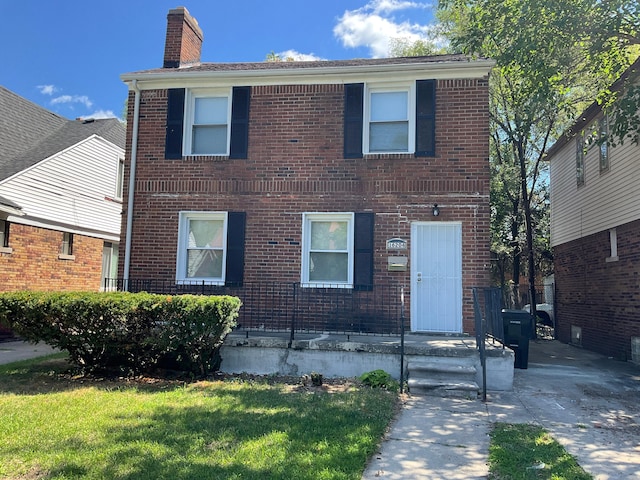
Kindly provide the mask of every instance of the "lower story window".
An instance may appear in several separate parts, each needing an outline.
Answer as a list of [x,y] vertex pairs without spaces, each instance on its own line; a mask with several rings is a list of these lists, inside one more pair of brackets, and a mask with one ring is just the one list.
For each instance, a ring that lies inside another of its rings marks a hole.
[[9,240],[10,224],[8,221],[4,220],[0,220],[0,248],[8,248],[9,246]]
[[309,286],[336,287],[353,287],[353,261],[354,217],[353,213],[304,213],[303,218],[303,233],[302,284]]
[[180,212],[179,221],[176,281],[185,283],[202,281],[214,284],[223,284],[225,280],[226,244],[227,212]]

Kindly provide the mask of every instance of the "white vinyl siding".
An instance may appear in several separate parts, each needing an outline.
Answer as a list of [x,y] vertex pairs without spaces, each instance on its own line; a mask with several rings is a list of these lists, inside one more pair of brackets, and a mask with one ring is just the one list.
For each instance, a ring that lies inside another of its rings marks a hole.
[[118,161],[124,154],[122,149],[95,135],[7,179],[0,183],[0,195],[20,205],[24,216],[11,218],[11,221],[50,229],[51,222],[55,223],[57,229],[118,242],[120,233],[122,204],[113,200],[117,178]]
[[576,147],[573,140],[562,147],[550,160],[551,212],[551,236],[552,246],[558,245],[622,225],[640,219],[640,196],[637,191],[640,184],[640,147],[627,140],[624,144],[608,148],[609,170],[606,175],[599,175],[600,161],[600,150],[597,144],[587,150],[584,161],[586,184],[578,188],[576,184]]

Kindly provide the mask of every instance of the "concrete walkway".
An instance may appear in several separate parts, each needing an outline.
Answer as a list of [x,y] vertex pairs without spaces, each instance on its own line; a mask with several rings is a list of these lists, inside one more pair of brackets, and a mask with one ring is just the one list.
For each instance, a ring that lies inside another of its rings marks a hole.
[[614,361],[593,353],[554,341],[537,341],[531,343],[528,369],[515,371],[513,392],[489,392],[487,402],[429,397],[409,397],[380,450],[372,459],[362,479],[484,479],[488,474],[487,464],[490,428],[494,422],[531,423],[543,426],[577,459],[579,464],[597,480],[619,480],[640,479],[640,366]]
[[33,344],[21,341],[0,342],[0,365],[47,355],[58,352],[59,351],[43,343]]

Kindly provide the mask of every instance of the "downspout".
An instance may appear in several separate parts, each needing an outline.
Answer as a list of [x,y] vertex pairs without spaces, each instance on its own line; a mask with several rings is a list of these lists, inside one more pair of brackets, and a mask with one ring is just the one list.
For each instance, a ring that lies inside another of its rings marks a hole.
[[135,93],[132,135],[130,173],[127,206],[126,237],[125,240],[125,250],[124,269],[123,274],[124,290],[129,291],[129,279],[131,255],[131,242],[132,228],[136,172],[139,117],[140,98],[141,94],[137,84],[137,80],[133,78],[131,86]]

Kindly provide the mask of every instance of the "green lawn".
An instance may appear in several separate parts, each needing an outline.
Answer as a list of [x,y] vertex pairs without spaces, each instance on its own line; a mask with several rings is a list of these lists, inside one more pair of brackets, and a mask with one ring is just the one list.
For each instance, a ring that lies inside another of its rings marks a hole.
[[393,415],[397,397],[383,390],[356,386],[329,391],[325,388],[309,388],[296,385],[243,380],[207,381],[188,383],[144,380],[130,381],[87,380],[66,375],[67,363],[59,354],[47,359],[0,366],[0,478],[57,479],[329,479],[360,479],[368,457],[373,453]]
[[528,424],[517,424],[497,423],[491,433],[490,458],[490,480],[532,480],[537,479],[560,480],[588,480],[593,478],[581,468],[570,454],[541,427]]

